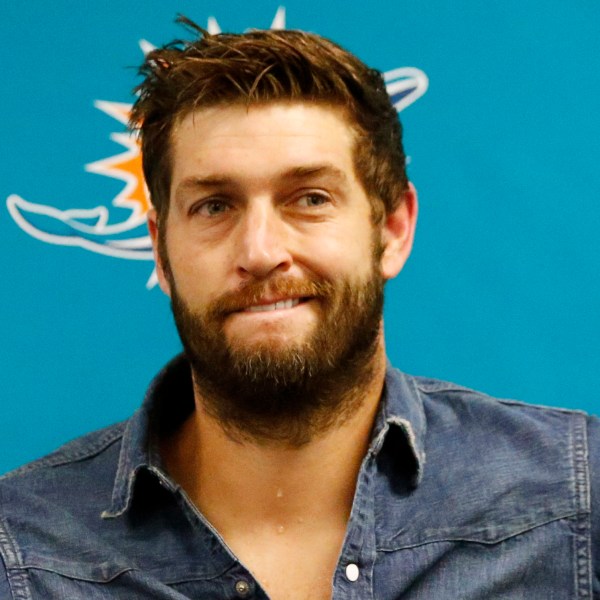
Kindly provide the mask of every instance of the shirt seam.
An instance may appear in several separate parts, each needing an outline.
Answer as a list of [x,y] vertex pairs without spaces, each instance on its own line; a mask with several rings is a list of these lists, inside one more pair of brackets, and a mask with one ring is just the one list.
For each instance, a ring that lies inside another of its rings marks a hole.
[[91,577],[78,574],[66,573],[58,569],[47,566],[26,563],[14,568],[15,571],[27,572],[32,570],[37,571],[42,571],[77,581],[82,581],[88,583],[92,583],[101,585],[110,583],[124,574],[133,571],[139,571],[141,570],[134,567],[128,567],[124,566],[117,571],[108,578],[104,579]]
[[84,448],[63,453],[60,449],[56,451],[58,453],[34,461],[7,473],[0,477],[0,481],[5,480],[21,475],[27,474],[39,469],[50,468],[77,462],[91,458],[99,454],[116,442],[122,438],[125,421],[109,427],[108,431],[98,439],[93,442]]
[[453,542],[463,542],[487,546],[491,546],[502,543],[517,536],[565,519],[572,519],[583,515],[576,509],[553,517],[541,522],[520,528],[509,535],[504,536],[494,540],[486,540],[470,538],[467,536],[441,536],[437,538],[392,547],[390,546],[383,546],[376,548],[377,552],[393,552],[410,549],[431,544]]
[[581,416],[573,420],[572,435],[572,448],[575,500],[576,506],[580,515],[575,524],[574,547],[574,567],[577,598],[590,598],[592,594],[591,528],[590,515],[591,507],[591,492],[589,482],[589,474],[587,434],[587,420]]
[[12,600],[32,600],[28,582],[28,577],[26,572],[21,570],[22,558],[17,544],[10,532],[4,519],[0,517],[0,557],[4,565],[7,579],[12,595]]
[[408,376],[413,379],[416,387],[420,392],[428,396],[435,395],[440,393],[455,392],[473,395],[503,404],[554,412],[570,415],[576,415],[589,416],[586,412],[581,410],[540,404],[531,403],[509,398],[499,398],[481,391],[449,382],[441,382],[435,381],[441,385],[429,387],[421,382],[419,376]]
[[[9,570],[12,572],[25,573],[28,571],[41,571],[49,573],[72,580],[101,585],[107,585],[127,573],[137,572],[140,573],[146,573],[149,571],[135,567],[123,567],[108,579],[100,579],[73,574],[66,573],[52,567],[35,564],[23,564]],[[208,582],[218,580],[224,576],[229,571],[238,567],[237,560],[214,574],[204,576],[195,574],[186,577],[168,578],[161,579],[161,583],[169,586],[185,584],[196,581]],[[20,596],[15,596],[13,600],[22,600]],[[30,596],[24,596],[24,600],[30,600]],[[242,569],[246,569],[242,564]],[[247,572],[253,577],[252,573]]]

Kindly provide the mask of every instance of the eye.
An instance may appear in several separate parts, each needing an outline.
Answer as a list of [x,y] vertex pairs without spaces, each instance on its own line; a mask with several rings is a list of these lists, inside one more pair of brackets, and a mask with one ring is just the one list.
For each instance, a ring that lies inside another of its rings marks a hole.
[[321,206],[330,202],[330,198],[326,194],[317,192],[310,192],[303,195],[296,200],[296,204],[301,207],[306,208],[310,208],[317,207]]
[[192,209],[192,214],[199,214],[206,217],[216,217],[228,211],[230,208],[229,204],[225,201],[220,199],[210,199],[203,202]]

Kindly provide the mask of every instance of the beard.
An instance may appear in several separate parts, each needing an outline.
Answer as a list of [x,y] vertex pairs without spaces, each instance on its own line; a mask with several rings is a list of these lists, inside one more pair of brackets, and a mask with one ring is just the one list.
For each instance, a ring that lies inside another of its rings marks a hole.
[[[358,281],[348,279],[331,281],[313,276],[302,280],[280,277],[249,283],[218,298],[202,311],[192,309],[179,294],[170,275],[172,309],[179,334],[192,369],[195,389],[206,412],[217,420],[231,438],[258,442],[277,441],[299,447],[335,425],[343,422],[356,411],[372,378],[374,358],[378,348],[381,327],[384,282],[376,265],[366,279]],[[250,342],[239,336],[226,336],[224,325],[228,317],[266,296],[267,291],[271,297],[309,298],[319,319],[301,341],[283,341],[265,336],[263,340]]]

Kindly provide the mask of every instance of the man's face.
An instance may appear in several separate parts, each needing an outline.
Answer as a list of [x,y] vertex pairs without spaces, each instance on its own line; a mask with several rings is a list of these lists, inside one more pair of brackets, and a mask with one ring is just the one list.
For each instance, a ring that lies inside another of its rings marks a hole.
[[[171,295],[177,325],[199,379],[206,379],[209,390],[224,395],[249,396],[256,412],[284,411],[273,398],[282,392],[289,398],[293,389],[306,392],[310,378],[328,375],[359,361],[367,362],[381,345],[380,329],[383,277],[380,262],[382,250],[381,230],[372,224],[370,202],[354,174],[353,162],[354,133],[338,110],[321,106],[294,103],[247,107],[237,105],[199,110],[185,117],[174,130],[170,206],[162,242],[159,276],[164,290]],[[257,406],[257,396],[268,398],[265,406]]]

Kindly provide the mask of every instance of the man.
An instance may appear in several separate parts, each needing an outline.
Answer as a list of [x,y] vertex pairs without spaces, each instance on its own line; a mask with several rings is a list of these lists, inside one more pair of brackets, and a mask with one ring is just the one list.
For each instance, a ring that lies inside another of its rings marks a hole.
[[382,322],[383,286],[400,272],[411,250],[417,212],[416,192],[407,179],[399,124],[380,75],[347,52],[318,36],[291,30],[208,36],[151,52],[142,70],[145,78],[131,119],[140,128],[145,172],[154,207],[148,218],[161,288],[168,294],[185,351],[157,376],[141,409],[129,421],[76,440],[51,455],[6,476],[0,487],[0,597],[18,599],[138,598],[167,599],[391,599],[589,598],[600,594],[597,572],[598,532],[598,422],[581,413],[495,400],[452,384],[403,375],[386,363]]

